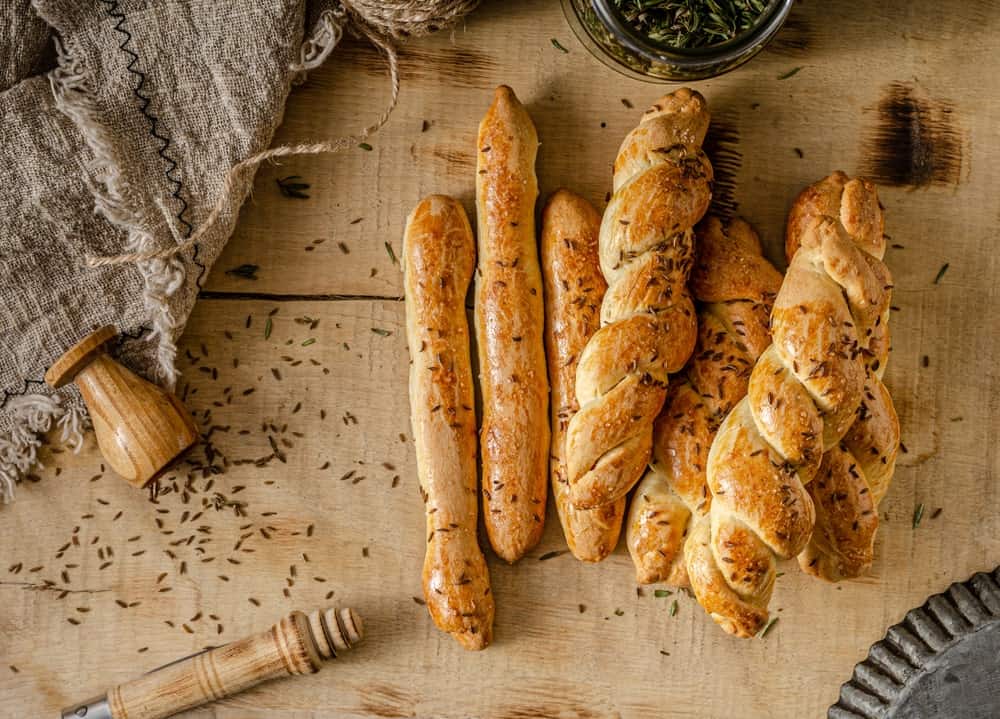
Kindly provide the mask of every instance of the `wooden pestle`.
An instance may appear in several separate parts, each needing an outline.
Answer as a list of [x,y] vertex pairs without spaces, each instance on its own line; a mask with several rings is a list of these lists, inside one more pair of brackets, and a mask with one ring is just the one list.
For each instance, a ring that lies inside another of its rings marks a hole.
[[307,615],[298,611],[293,612],[264,632],[224,646],[210,649],[164,666],[143,676],[110,689],[106,695],[62,710],[63,719],[82,717],[89,719],[161,719],[240,692],[271,679],[318,672],[324,662],[352,648],[363,639],[363,625],[360,617],[351,609],[316,610]]
[[106,344],[118,335],[114,327],[105,326],[90,334],[71,348],[50,367],[45,375],[45,381],[55,389],[73,381],[80,390],[92,420],[98,445],[104,457],[113,470],[134,486],[141,487],[158,475],[197,441],[197,430],[191,415],[173,394],[140,377],[110,357],[106,350]]

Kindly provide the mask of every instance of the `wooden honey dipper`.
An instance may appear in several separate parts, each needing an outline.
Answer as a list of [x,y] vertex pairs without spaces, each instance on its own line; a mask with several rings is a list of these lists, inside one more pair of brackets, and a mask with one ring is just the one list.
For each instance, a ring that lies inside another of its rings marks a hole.
[[140,488],[157,476],[197,441],[198,433],[191,415],[173,394],[140,377],[110,357],[105,346],[119,334],[113,326],[105,326],[85,337],[54,362],[45,374],[45,381],[55,389],[74,381],[81,393],[92,420],[98,445],[105,459],[113,470],[133,485]]
[[264,632],[224,646],[208,649],[163,666],[139,678],[114,687],[104,695],[63,709],[61,719],[161,719],[236,694],[268,680],[318,672],[325,660],[333,659],[357,645],[363,638],[363,621],[353,609],[316,610],[308,614],[295,610]]

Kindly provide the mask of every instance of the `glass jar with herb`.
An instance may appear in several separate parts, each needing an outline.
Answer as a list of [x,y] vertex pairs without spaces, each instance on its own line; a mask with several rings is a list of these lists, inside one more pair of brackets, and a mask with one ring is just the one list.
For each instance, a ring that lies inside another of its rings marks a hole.
[[604,64],[632,78],[653,81],[685,81],[703,79],[724,73],[746,62],[764,47],[782,26],[795,0],[562,0],[567,19],[580,41]]

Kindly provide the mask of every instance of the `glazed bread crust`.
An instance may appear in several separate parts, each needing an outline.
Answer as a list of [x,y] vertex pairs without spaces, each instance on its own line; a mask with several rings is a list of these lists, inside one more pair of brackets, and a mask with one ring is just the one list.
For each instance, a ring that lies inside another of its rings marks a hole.
[[638,482],[651,454],[653,422],[664,404],[669,373],[680,371],[692,352],[697,334],[697,322],[687,283],[693,261],[694,227],[707,210],[711,197],[712,167],[701,148],[710,118],[703,96],[684,87],[663,97],[645,113],[639,125],[625,138],[614,164],[614,191],[602,219],[599,240],[600,267],[609,286],[602,303],[601,328],[589,340],[579,360],[575,389],[580,408],[569,423],[566,442],[571,504],[588,510],[617,502]]
[[[866,372],[863,394],[852,425],[842,440],[825,451],[817,475],[808,487],[816,509],[816,523],[810,542],[797,558],[802,569],[818,578],[833,581],[858,577],[869,569],[874,559],[874,542],[878,527],[878,505],[887,491],[893,475],[900,439],[899,423],[889,393],[881,379],[886,367],[890,342],[888,305],[884,306],[867,333]],[[838,172],[803,190],[793,204],[786,230],[786,253],[790,259],[812,237],[804,231],[819,217],[836,216],[868,258],[882,259],[885,249],[882,212],[874,185]],[[884,283],[887,305],[892,286],[888,273],[873,263]]]
[[409,216],[405,230],[403,256],[407,341],[410,353],[409,394],[419,482],[426,515],[427,542],[423,573],[423,589],[427,607],[435,624],[468,649],[482,649],[491,642],[494,607],[487,567],[477,539],[477,503],[476,428],[468,327],[464,301],[475,263],[475,247],[470,225],[461,204],[449,197],[437,195],[423,199]]
[[641,584],[664,582],[677,586],[688,585],[683,548],[693,520],[705,518],[712,504],[706,481],[707,455],[719,425],[736,403],[745,396],[753,364],[770,343],[768,321],[774,298],[781,283],[781,275],[762,255],[760,240],[750,225],[738,218],[726,223],[715,217],[707,217],[696,227],[697,251],[690,287],[698,306],[698,338],[694,353],[680,374],[671,378],[667,401],[654,425],[652,460],[632,499],[627,520],[627,544],[636,568],[637,581]]
[[607,285],[600,271],[598,256],[598,238],[601,216],[588,201],[568,190],[559,189],[549,197],[542,214],[541,247],[545,297],[545,341],[549,367],[551,431],[550,470],[552,494],[569,548],[578,559],[589,562],[601,561],[613,551],[619,538],[625,507],[625,498],[594,509],[579,509],[570,505],[565,450],[565,436],[569,422],[578,409],[575,391],[575,379],[578,360],[587,342],[600,325],[600,307]]
[[793,212],[789,225],[796,227],[793,245],[797,246],[775,302],[771,322],[773,343],[759,358],[752,372],[747,395],[723,421],[709,452],[707,478],[712,498],[708,521],[696,522],[685,546],[686,567],[693,590],[700,603],[724,629],[739,636],[752,636],[764,625],[775,576],[776,559],[797,556],[809,547],[818,513],[807,485],[820,471],[825,452],[838,447],[848,434],[862,406],[870,373],[879,369],[871,339],[877,337],[889,307],[890,276],[880,258],[884,247],[881,212],[874,186],[836,173],[805,192],[805,197],[836,195],[838,214]]
[[541,277],[535,231],[534,210],[538,192],[534,164],[539,140],[530,116],[509,87],[500,86],[479,128],[476,191],[479,259],[475,296],[475,313],[482,405],[481,446],[485,526],[493,549],[502,559],[513,563],[539,542],[545,515],[549,450],[548,387],[543,340],[544,314]]

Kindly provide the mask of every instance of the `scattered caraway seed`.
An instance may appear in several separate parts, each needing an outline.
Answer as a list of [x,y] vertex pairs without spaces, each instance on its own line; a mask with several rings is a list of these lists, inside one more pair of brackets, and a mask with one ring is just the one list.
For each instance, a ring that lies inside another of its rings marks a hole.
[[798,66],[782,74],[777,77],[778,80],[784,80],[790,78],[795,75],[801,70],[802,70],[802,66]]
[[255,598],[252,597],[248,598],[248,601],[255,606],[258,607],[260,606],[260,601]]
[[945,274],[949,268],[950,263],[946,263],[941,266],[932,284],[938,284]]
[[614,611],[615,616],[623,616],[625,611],[620,608],[616,608]]
[[272,321],[271,317],[269,316],[266,321],[264,332],[264,340],[269,339],[273,328]]
[[654,592],[654,597],[659,598],[663,598],[671,596],[674,593],[670,590],[662,589],[655,589]]
[[338,247],[344,255],[350,254],[350,250],[348,246],[342,241],[337,242]]
[[258,280],[256,274],[259,269],[259,266],[254,264],[243,264],[225,271],[225,275],[251,280]]
[[426,604],[425,600],[419,597],[415,596],[411,597],[415,603],[419,605],[423,606]]
[[630,100],[626,98],[621,98],[621,102],[624,107],[628,109],[633,109],[634,107],[633,103]]
[[387,240],[384,244],[387,253],[390,259],[393,264],[398,264],[397,258],[391,245]]
[[368,151],[372,151],[373,149],[372,145],[366,142],[361,142],[363,143],[359,143],[358,147],[363,150]]
[[801,148],[795,147],[794,146],[793,150],[799,159],[800,159],[804,158],[804,154]]
[[393,333],[388,330],[382,328],[372,327],[371,330],[374,333],[380,336],[385,337],[389,336]]
[[539,557],[539,561],[544,561],[555,558],[564,554],[565,554],[570,550],[554,550],[556,551],[551,551],[544,554]]
[[930,519],[934,520],[935,519],[940,516],[943,510],[943,508],[939,507],[934,510],[930,516]]
[[369,548],[366,546],[362,548],[362,556],[366,558],[369,557]]
[[583,604],[578,604],[578,612],[582,614],[586,611],[586,606]]
[[421,127],[421,132],[425,132],[430,128],[431,124],[429,121],[423,119]]
[[145,647],[141,647],[136,651],[139,653],[143,653],[147,651],[148,651],[148,646],[143,646]]
[[923,503],[921,503],[914,509],[913,520],[912,525],[913,529],[917,529],[921,522],[924,512],[925,507]]
[[562,45],[555,37],[551,38],[551,43],[555,49],[567,54],[569,53],[569,50]]
[[11,664],[10,663],[9,668],[11,672],[16,674],[20,671],[16,665]]
[[306,199],[311,197],[303,191],[309,189],[310,185],[306,183],[301,182],[302,177],[295,175],[276,179],[276,182],[282,195],[289,198]]
[[758,639],[763,639],[771,629],[773,625],[777,623],[780,617],[776,616],[770,618],[766,624],[760,631],[757,636]]
[[678,602],[675,598],[670,606],[669,615],[672,617],[676,615],[678,611]]

